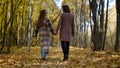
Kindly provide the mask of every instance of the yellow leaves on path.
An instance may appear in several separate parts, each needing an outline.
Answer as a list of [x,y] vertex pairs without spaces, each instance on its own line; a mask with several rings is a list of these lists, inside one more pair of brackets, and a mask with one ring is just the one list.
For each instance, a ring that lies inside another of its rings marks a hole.
[[47,56],[47,61],[43,61],[41,58],[41,56],[40,47],[36,46],[35,47],[31,47],[31,52],[27,52],[27,47],[23,47],[18,49],[14,47],[11,54],[1,54],[0,57],[0,68],[120,68],[120,52],[113,52],[109,50],[110,51],[99,51],[95,52],[90,50],[89,48],[83,49],[85,48],[79,48],[70,46],[70,53],[68,61],[62,61],[63,57],[62,49],[60,48],[51,47],[50,50],[49,54]]

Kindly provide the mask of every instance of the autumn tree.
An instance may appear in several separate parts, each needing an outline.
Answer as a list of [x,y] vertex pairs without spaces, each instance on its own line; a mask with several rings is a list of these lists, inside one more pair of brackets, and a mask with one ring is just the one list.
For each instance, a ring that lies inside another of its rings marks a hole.
[[[16,34],[16,29],[15,31],[13,26],[15,25],[13,24],[14,22],[15,13],[19,5],[21,4],[22,0],[18,1],[15,1],[11,0],[9,1],[1,1],[1,6],[5,6],[3,9],[4,13],[3,11],[3,14],[0,15],[2,15],[4,19],[3,23],[5,24],[1,27],[5,28],[1,30],[3,30],[2,35],[2,45],[0,49],[0,51],[1,53],[3,49],[6,44],[7,49],[7,53],[10,53],[10,49],[13,44],[15,43],[17,35]],[[9,11],[9,15],[8,17],[8,13]]]
[[[38,18],[39,13],[41,9],[46,9],[48,12],[48,16],[51,20],[51,22],[55,22],[57,19],[59,15],[60,15],[58,10],[54,10],[57,9],[58,9],[55,5],[54,1],[52,0],[32,0],[32,11],[30,11],[31,7],[30,9],[30,1],[28,0],[10,0],[4,1],[6,0],[1,0],[0,3],[0,52],[5,52],[6,50],[9,54],[10,53],[11,47],[14,46],[18,46],[18,48],[19,48],[24,45],[28,45],[28,44],[30,41],[31,38],[31,44],[29,44],[29,46],[34,44],[32,43],[37,43],[33,41],[37,41],[35,39],[33,39],[32,35],[34,28],[36,22]],[[31,21],[32,18],[32,23]],[[53,26],[55,25],[54,23]],[[52,4],[52,8],[51,6]],[[32,17],[31,15],[32,13]],[[29,35],[30,33],[31,35]],[[39,42],[40,43],[39,41],[36,42]]]

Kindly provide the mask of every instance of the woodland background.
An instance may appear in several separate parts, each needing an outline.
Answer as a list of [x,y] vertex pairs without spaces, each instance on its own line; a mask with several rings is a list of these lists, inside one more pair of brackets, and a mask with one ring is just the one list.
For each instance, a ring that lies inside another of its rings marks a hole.
[[[59,60],[62,56],[60,47],[59,36],[55,36],[51,34],[51,53],[55,53],[57,54],[54,56],[59,59],[57,59],[53,58],[53,60],[49,58],[50,62],[49,60],[47,67],[55,67],[59,66],[68,67],[73,61],[73,65],[69,66],[74,68],[78,67],[85,68],[85,67],[92,68],[100,68],[99,65],[102,67],[108,68],[110,67],[119,68],[120,62],[120,57],[119,48],[120,50],[119,44],[120,20],[120,10],[119,6],[120,2],[119,0],[116,0],[115,4],[111,6],[110,2],[114,2],[114,0],[63,0],[62,6],[63,5],[68,4],[71,10],[71,13],[73,13],[75,17],[75,36],[72,41],[71,44],[71,55],[72,53],[70,60],[67,62],[62,62]],[[48,17],[51,21],[54,28],[55,29],[57,25],[58,21],[61,11],[61,9],[56,5],[55,0],[1,0],[0,3],[0,66],[4,68],[5,67],[9,67],[10,65],[17,66],[23,66],[27,65],[31,67],[32,60],[36,62],[36,66],[41,66],[41,64],[46,65],[43,63],[47,63],[48,62],[44,62],[40,61],[41,62],[35,61],[39,59],[40,59],[39,52],[40,54],[40,49],[39,35],[37,38],[33,37],[34,32],[39,13],[41,9],[46,9],[48,13]],[[56,63],[58,60],[58,64],[55,63],[50,63],[54,61],[55,59]],[[14,65],[17,61],[19,65]],[[52,57],[53,54],[51,54],[48,58]],[[35,57],[34,56],[36,56],[36,60],[31,58]],[[79,66],[82,62],[83,64],[84,65],[80,66]],[[111,57],[109,56],[113,57],[107,59],[107,57]],[[94,63],[89,65],[90,61],[92,63]],[[97,63],[98,67],[95,67]],[[95,56],[96,58],[97,56],[97,62],[96,60]],[[103,66],[102,64],[99,64],[102,63],[103,61]],[[89,58],[93,58],[93,60],[91,59]],[[13,61],[13,64],[8,64],[12,63]],[[27,58],[27,60],[24,59]],[[59,65],[60,62],[61,65]],[[32,57],[28,57],[31,56],[32,56]],[[75,58],[77,57],[78,59]],[[87,59],[86,61],[84,60]],[[22,60],[24,61],[19,61]]]

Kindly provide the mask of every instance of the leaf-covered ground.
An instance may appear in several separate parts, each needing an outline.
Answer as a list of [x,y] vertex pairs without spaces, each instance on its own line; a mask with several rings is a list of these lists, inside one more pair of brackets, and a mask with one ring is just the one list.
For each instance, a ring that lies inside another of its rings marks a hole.
[[12,51],[11,54],[1,54],[0,57],[0,68],[120,68],[120,52],[116,52],[108,50],[104,51],[94,52],[92,51],[88,48],[85,49],[81,48],[72,47],[71,45],[70,50],[70,55],[68,61],[62,61],[63,57],[62,51],[61,48],[53,48],[55,47],[50,48],[50,51],[47,57],[47,61],[45,61],[41,60],[40,51],[40,47],[34,46],[36,47],[31,47],[31,51],[29,52],[27,52],[27,47],[23,47],[18,49],[14,47],[13,49],[12,47]]

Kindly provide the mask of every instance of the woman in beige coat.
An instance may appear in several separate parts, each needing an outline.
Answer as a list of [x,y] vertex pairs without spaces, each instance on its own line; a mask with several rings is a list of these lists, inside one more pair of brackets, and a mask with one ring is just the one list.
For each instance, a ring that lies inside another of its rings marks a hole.
[[69,50],[70,40],[71,42],[73,35],[74,37],[74,15],[70,13],[70,9],[69,9],[68,5],[64,5],[63,7],[62,5],[63,13],[61,15],[57,26],[56,33],[58,33],[59,28],[60,30],[60,39],[63,52],[64,56],[64,57],[63,61],[68,59],[69,55]]

